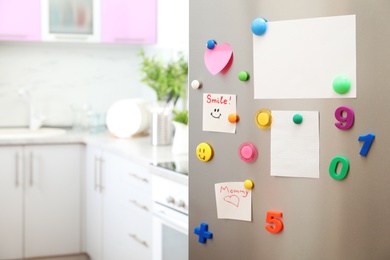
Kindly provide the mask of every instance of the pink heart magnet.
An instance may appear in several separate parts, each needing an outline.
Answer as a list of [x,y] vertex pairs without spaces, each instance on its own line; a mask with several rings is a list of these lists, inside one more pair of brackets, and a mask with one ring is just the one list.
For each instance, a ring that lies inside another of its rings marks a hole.
[[205,53],[204,56],[204,61],[207,68],[209,72],[213,75],[215,75],[219,73],[226,68],[228,64],[230,64],[231,59],[233,55],[233,53],[232,49],[230,45],[226,43],[224,43],[220,45],[215,44],[214,48],[213,49],[209,49],[207,48]]

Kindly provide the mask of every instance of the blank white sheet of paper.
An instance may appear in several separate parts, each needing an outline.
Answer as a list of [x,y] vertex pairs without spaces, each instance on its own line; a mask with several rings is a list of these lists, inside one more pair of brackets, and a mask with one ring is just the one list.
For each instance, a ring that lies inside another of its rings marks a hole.
[[[319,113],[316,111],[272,111],[271,142],[271,176],[296,177],[319,178]],[[292,121],[295,114],[299,114],[302,116],[303,120],[301,124],[296,124]]]
[[[267,32],[261,36],[253,35],[254,87],[254,99],[283,99],[316,98],[356,98],[356,36],[355,15],[327,17],[283,21],[267,22]],[[348,76],[352,85],[348,93],[342,94],[337,94],[332,87],[333,80],[340,75]]]

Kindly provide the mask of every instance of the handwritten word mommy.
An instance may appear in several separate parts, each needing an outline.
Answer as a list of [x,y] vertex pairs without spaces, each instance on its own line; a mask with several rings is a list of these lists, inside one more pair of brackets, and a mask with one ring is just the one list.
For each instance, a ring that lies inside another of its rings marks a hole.
[[240,195],[244,198],[248,196],[249,192],[248,190],[238,189],[232,189],[227,186],[221,186],[220,189],[220,193],[225,192],[228,194],[231,194]]

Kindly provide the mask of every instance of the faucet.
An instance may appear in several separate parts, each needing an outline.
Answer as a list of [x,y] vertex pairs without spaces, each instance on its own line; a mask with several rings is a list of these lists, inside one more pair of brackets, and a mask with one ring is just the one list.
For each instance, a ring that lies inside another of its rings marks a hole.
[[24,88],[20,88],[18,92],[19,97],[25,97],[29,105],[29,129],[32,130],[38,130],[42,125],[45,119],[45,116],[41,114],[36,113],[34,104],[33,104],[31,96],[29,91]]

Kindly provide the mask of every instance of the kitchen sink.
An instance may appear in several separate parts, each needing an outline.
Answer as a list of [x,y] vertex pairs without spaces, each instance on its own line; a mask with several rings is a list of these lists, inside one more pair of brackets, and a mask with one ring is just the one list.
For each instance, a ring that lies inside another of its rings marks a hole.
[[32,130],[28,128],[0,128],[0,139],[5,139],[26,138],[37,138],[53,136],[61,135],[66,133],[66,129],[56,128],[41,128],[36,130]]

